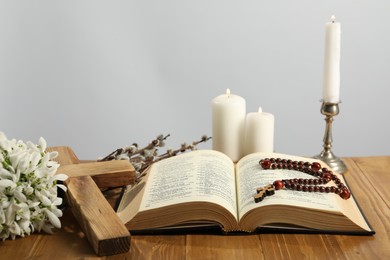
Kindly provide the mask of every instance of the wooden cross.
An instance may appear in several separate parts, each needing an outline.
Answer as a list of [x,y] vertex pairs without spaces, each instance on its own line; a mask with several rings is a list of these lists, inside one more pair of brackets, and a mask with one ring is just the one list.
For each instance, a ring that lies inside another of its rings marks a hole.
[[57,151],[60,155],[55,159],[61,164],[56,173],[63,173],[69,176],[68,180],[65,183],[67,187],[67,198],[73,213],[89,241],[96,254],[100,256],[104,256],[122,253],[129,251],[131,237],[128,230],[119,218],[100,190],[100,188],[117,187],[134,184],[135,178],[135,170],[128,160],[118,160],[103,162],[99,162],[81,163],[70,147],[61,146],[48,148],[47,151]]
[[275,189],[274,185],[270,184],[264,187],[257,188],[257,193],[254,197],[255,202],[257,203],[261,201],[267,196],[269,196],[275,194]]

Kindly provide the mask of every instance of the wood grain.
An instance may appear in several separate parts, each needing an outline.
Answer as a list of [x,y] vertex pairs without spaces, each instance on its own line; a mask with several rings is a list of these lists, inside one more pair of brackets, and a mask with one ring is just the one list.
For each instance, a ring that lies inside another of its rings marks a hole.
[[127,186],[127,185],[134,184],[135,180],[135,170],[129,161],[121,160],[115,160],[111,161],[99,162],[81,163],[77,164],[61,165],[57,171],[59,173],[63,173],[71,177],[87,176],[91,176],[92,178],[99,188],[103,189],[107,188]]
[[78,220],[95,252],[100,256],[110,255],[127,252],[130,248],[130,236],[129,232],[125,226],[120,220],[95,183],[90,176],[82,176],[70,178],[67,185],[68,189],[68,198],[73,212],[77,220]]
[[186,235],[177,235],[173,236],[167,235],[162,235],[160,236],[131,236],[136,240],[132,239],[132,243],[130,251],[127,256],[133,259],[186,259]]
[[187,235],[187,257],[190,259],[262,259],[263,257],[262,247],[259,240],[258,236],[254,235],[232,235],[234,236],[226,235]]

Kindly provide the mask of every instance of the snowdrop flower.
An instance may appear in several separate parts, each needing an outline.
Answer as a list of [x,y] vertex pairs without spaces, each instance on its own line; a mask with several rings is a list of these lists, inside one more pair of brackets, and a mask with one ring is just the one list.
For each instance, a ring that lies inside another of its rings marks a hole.
[[46,152],[47,144],[45,140],[41,137],[37,145],[31,143],[13,139],[9,140],[3,132],[0,132],[0,239],[4,240],[8,238],[14,239],[19,236],[22,237],[29,235],[33,232],[42,230],[48,233],[52,233],[52,228],[61,228],[60,218],[63,212],[56,207],[62,204],[62,199],[57,196],[57,187],[66,191],[66,186],[56,183],[67,179],[66,174],[56,174],[59,164],[52,160],[58,156],[58,152]]

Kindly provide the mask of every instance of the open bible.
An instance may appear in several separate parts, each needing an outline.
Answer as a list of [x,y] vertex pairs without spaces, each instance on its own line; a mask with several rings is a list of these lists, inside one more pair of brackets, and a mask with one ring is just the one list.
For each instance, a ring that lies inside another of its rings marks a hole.
[[[225,232],[253,232],[265,230],[274,230],[292,232],[338,233],[367,235],[375,233],[365,219],[353,196],[346,200],[334,193],[306,192],[280,189],[274,195],[265,197],[261,202],[255,204],[254,197],[257,187],[264,187],[276,180],[298,178],[315,178],[302,172],[282,169],[264,170],[259,166],[259,160],[269,157],[278,157],[287,159],[307,161],[317,161],[312,159],[280,154],[268,154],[258,153],[247,155],[235,164],[225,154],[211,150],[197,150],[163,160],[152,165],[146,176],[141,182],[125,191],[118,207],[117,214],[131,232],[137,233],[170,230],[178,228],[199,228],[213,225],[217,225]],[[344,182],[342,175],[337,176]]]

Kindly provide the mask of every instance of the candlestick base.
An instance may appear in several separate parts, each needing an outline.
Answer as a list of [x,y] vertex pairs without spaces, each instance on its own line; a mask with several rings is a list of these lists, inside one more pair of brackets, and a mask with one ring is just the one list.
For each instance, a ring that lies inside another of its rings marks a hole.
[[325,115],[326,127],[324,136],[323,141],[324,142],[323,147],[323,151],[318,155],[314,156],[314,158],[319,159],[326,163],[334,172],[341,174],[345,173],[347,171],[347,167],[341,159],[334,155],[332,151],[331,151],[333,139],[332,136],[332,127],[333,117],[339,114],[339,103],[326,102],[322,102],[321,110],[321,114]]
[[334,155],[332,151],[322,151],[320,154],[313,157],[314,158],[318,159],[324,162],[335,172],[341,174],[345,173],[347,171],[347,167],[343,161],[338,157]]

